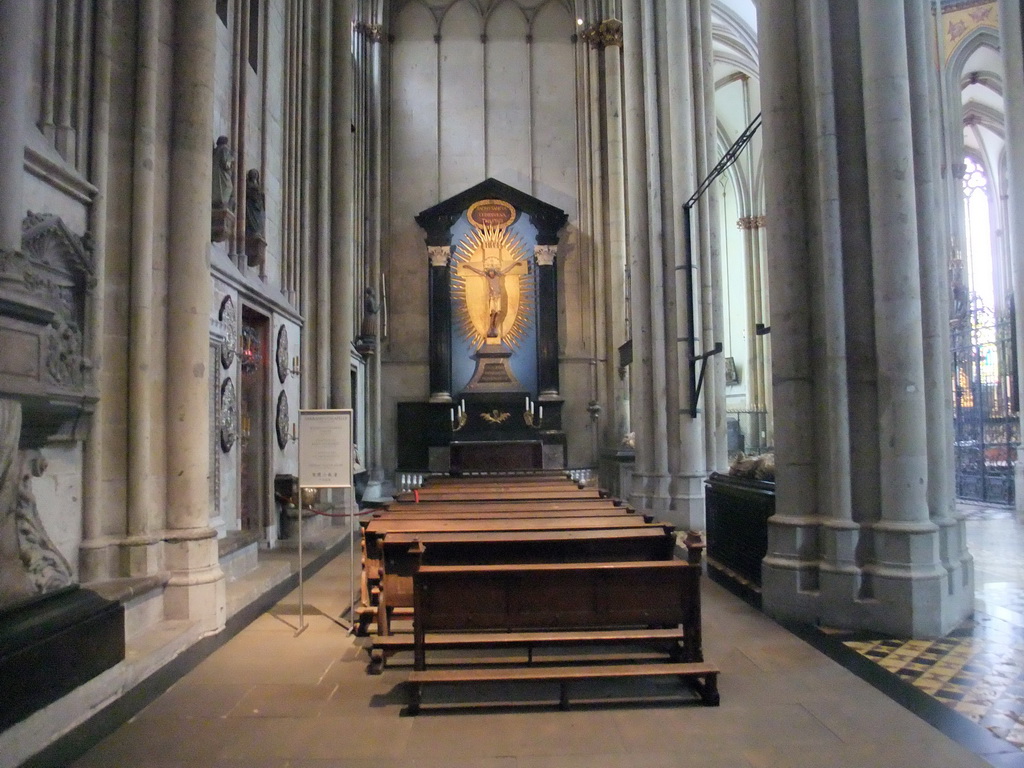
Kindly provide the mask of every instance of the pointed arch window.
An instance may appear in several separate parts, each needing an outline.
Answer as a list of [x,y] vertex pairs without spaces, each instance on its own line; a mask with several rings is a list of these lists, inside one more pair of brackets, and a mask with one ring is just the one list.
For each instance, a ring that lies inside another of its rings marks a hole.
[[984,307],[991,310],[996,308],[993,263],[992,237],[993,227],[989,178],[984,166],[974,158],[967,156],[964,161],[965,167],[963,181],[966,257],[969,287],[974,299]]

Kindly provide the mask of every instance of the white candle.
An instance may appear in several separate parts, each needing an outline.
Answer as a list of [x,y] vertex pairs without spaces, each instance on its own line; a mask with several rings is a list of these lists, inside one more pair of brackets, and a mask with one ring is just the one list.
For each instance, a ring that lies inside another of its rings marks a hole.
[[454,408],[451,408],[450,411],[451,416],[450,417],[452,422],[454,422],[456,417]]
[[543,419],[543,406],[540,406],[539,409],[538,415],[541,420]]

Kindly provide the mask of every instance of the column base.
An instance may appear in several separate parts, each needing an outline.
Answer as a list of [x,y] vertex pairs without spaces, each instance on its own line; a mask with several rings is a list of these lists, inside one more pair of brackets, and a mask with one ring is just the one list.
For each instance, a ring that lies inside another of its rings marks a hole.
[[[763,597],[762,604],[766,613],[776,618],[853,630],[873,631],[900,637],[926,638],[945,635],[970,615],[973,607],[973,570],[969,559],[949,568],[939,559],[939,527],[930,522],[881,522],[866,528],[834,522],[776,516],[769,521],[769,553],[762,563]],[[870,535],[871,562],[861,567],[856,564],[859,538]],[[815,558],[819,540],[823,557]]]
[[703,475],[677,475],[671,478],[670,489],[670,497],[671,509],[665,514],[665,522],[674,523],[680,530],[697,530],[704,531],[706,527],[703,483],[705,479]]
[[160,571],[164,570],[164,560],[163,541],[161,536],[150,534],[130,537],[120,541],[120,576],[134,577],[151,575]]
[[226,619],[226,588],[224,574],[220,567],[216,532],[212,527],[166,531],[165,554],[166,565],[171,574],[164,593],[165,616],[169,619],[181,619],[196,622],[201,634],[211,634],[223,629]]
[[634,472],[631,484],[630,505],[639,510],[651,511],[660,515],[668,511],[671,505],[671,498],[669,494],[669,487],[670,479],[668,475],[652,474],[646,474],[639,472]]

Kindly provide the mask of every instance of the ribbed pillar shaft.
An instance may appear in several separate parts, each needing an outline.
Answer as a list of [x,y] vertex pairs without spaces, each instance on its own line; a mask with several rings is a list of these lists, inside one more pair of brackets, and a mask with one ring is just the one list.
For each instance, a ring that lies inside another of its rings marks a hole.
[[636,437],[636,468],[632,488],[632,501],[636,507],[665,512],[669,505],[668,444],[666,402],[666,377],[661,216],[661,146],[658,105],[663,96],[658,78],[657,40],[654,3],[649,0],[628,0],[623,6],[626,94],[626,160],[630,173],[627,197],[629,216],[627,226],[630,254],[633,361],[631,368],[632,398],[631,411]]
[[604,51],[603,60],[605,81],[604,94],[604,116],[606,128],[607,178],[605,208],[607,231],[606,247],[607,261],[605,294],[609,312],[609,337],[608,362],[605,367],[609,412],[604,417],[608,426],[608,437],[612,446],[629,431],[629,418],[625,382],[618,372],[618,347],[626,338],[625,274],[627,247],[626,231],[625,160],[623,131],[622,70],[621,47],[609,44]]
[[3,179],[4,191],[0,198],[0,250],[20,251],[22,222],[26,212],[24,202],[24,127],[28,119],[28,94],[31,60],[31,48],[34,38],[35,0],[0,0],[0,127],[0,179]]
[[[317,203],[315,304],[316,312],[316,358],[315,399],[310,402],[310,407],[327,408],[330,402],[331,368],[335,365],[342,366],[347,374],[349,369],[347,356],[337,360],[333,359],[331,345],[331,232],[332,152],[332,135],[333,123],[331,118],[333,69],[332,47],[333,26],[331,21],[333,6],[329,4],[319,10],[319,17],[315,22],[319,38],[319,49],[317,93],[317,183],[316,197]],[[307,357],[306,364],[313,362]],[[307,372],[313,367],[308,364]]]
[[335,0],[333,9],[332,140],[331,162],[332,184],[331,209],[331,406],[337,408],[352,407],[352,394],[349,361],[354,332],[353,298],[354,294],[353,260],[354,256],[353,206],[352,83],[352,0]]
[[[160,368],[156,361],[153,335],[157,306],[154,302],[154,229],[156,174],[155,150],[159,21],[159,8],[156,0],[141,0],[138,6],[135,122],[132,193],[132,240],[128,383],[129,403],[128,447],[128,535],[140,539],[137,543],[146,549],[151,542],[147,536],[156,526],[156,510],[163,506],[157,497],[153,450],[154,431],[159,421],[154,406]],[[133,547],[128,576],[147,573],[147,563],[135,559],[136,552]]]
[[[90,351],[101,396],[92,414],[89,438],[84,446],[83,463],[83,508],[82,543],[79,553],[79,575],[82,583],[112,576],[116,573],[112,549],[103,538],[107,508],[103,495],[106,459],[114,444],[114,438],[107,422],[108,404],[104,396],[105,368],[104,354],[105,302],[102,291],[95,291],[92,297],[89,314]],[[98,190],[90,214],[90,232],[93,237],[96,273],[102,281],[105,276],[108,197],[108,163],[110,128],[110,111],[112,0],[102,0],[96,4],[92,93],[93,104],[90,155],[92,159],[91,180]]]
[[818,513],[822,516],[820,579],[822,591],[842,599],[844,607],[857,596],[860,586],[860,574],[856,562],[859,528],[852,520],[850,473],[850,448],[842,243],[835,113],[835,79],[831,63],[832,55],[829,8],[825,3],[808,4],[805,25],[810,41],[807,51],[812,67],[815,98],[808,134],[809,182],[813,202],[808,204],[809,228],[813,255],[809,271],[813,296],[812,349],[819,445],[817,467]]
[[809,249],[807,175],[804,100],[808,70],[800,56],[808,47],[803,39],[803,5],[797,0],[767,0],[759,9],[759,47],[762,80],[763,152],[765,171],[766,235],[772,350],[772,384],[775,409],[776,515],[769,521],[767,555],[763,562],[762,579],[766,609],[778,616],[803,618],[814,612],[813,590],[818,589],[820,558],[817,473],[817,449],[811,424],[817,424],[812,349],[813,300],[808,267],[811,257]]
[[[383,126],[383,37],[376,33],[369,45],[368,59],[369,111],[369,153],[366,182],[369,195],[366,212],[368,216],[366,272],[368,283],[376,291],[381,291],[382,260],[383,192],[384,155]],[[369,487],[363,497],[372,499],[383,495],[380,489],[385,479],[383,463],[382,373],[381,366],[383,339],[381,337],[377,353],[370,359],[368,424],[372,435],[369,439]],[[379,2],[374,4],[370,17],[376,31],[383,30],[383,18]]]
[[[1008,174],[1007,190],[1008,240],[1012,269],[1012,281],[1015,306],[1017,361],[1024,361],[1024,41],[1024,11],[1021,0],[999,0],[1002,57],[1004,70],[1003,91],[1005,106],[1006,153]],[[1015,474],[1015,502],[1018,519],[1024,520],[1024,451],[1018,450]],[[1020,402],[1024,403],[1024,378],[1018,375],[1017,383]],[[1021,428],[1024,435],[1024,409],[1021,409]]]
[[[806,274],[806,220],[801,93],[792,80],[800,73],[799,52],[802,44],[797,32],[798,15],[795,0],[766,0],[759,10],[759,43],[762,80],[763,150],[765,170],[766,234],[772,338],[772,383],[776,417],[775,432],[776,466],[776,519],[816,516],[816,486],[813,461],[815,450],[812,432],[806,425],[814,423],[812,370],[810,357],[811,343],[810,297]],[[769,554],[775,554],[770,540]]]
[[941,147],[938,75],[931,64],[937,55],[935,35],[931,33],[932,20],[920,2],[904,0],[907,27],[917,193],[917,216],[922,294],[923,344],[925,375],[929,479],[927,500],[931,519],[939,528],[939,558],[949,580],[964,587],[954,593],[947,611],[955,617],[968,612],[973,604],[972,558],[966,547],[966,525],[956,513],[955,502],[952,413],[953,407],[950,379],[951,361],[949,323],[949,282],[942,211],[947,210],[953,201],[947,200],[941,174]]
[[907,43],[902,2],[860,0],[865,132],[870,195],[872,260],[878,371],[879,431],[882,520],[895,522],[923,522],[928,520],[927,488],[928,474],[919,255]]
[[174,5],[175,42],[171,139],[169,224],[167,320],[167,534],[166,562],[171,574],[164,600],[168,617],[198,621],[203,629],[214,632],[225,624],[224,578],[218,563],[216,532],[209,527],[210,507],[209,327],[212,298],[208,225],[211,215],[211,152],[213,144],[213,90],[216,19],[213,4],[205,0],[182,0]]
[[[697,418],[690,415],[691,348],[699,352],[712,344],[703,327],[704,318],[710,321],[710,303],[707,313],[702,299],[709,242],[711,208],[706,206],[707,195],[691,212],[689,223],[684,217],[682,207],[699,183],[702,165],[706,176],[708,143],[701,139],[706,113],[701,23],[705,8],[703,0],[689,0],[685,3],[665,4],[664,43],[659,51],[660,79],[666,86],[657,114],[663,133],[661,177],[661,221],[651,225],[660,227],[664,308],[666,377],[668,425],[671,506],[676,524],[697,529],[704,528],[703,482],[707,465],[707,437],[704,427],[710,403],[713,410],[713,388],[706,385],[700,399]],[[684,256],[687,239],[692,240],[688,265]],[[705,372],[713,379],[710,365]]]

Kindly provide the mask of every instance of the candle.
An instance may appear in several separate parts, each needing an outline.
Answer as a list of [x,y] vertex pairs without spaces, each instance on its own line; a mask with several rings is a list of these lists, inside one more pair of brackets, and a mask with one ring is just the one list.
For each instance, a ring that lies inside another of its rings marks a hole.
[[540,406],[538,415],[541,420],[543,419],[543,406]]
[[297,439],[297,434],[296,423],[293,422],[291,425],[291,435],[293,440]]
[[525,402],[524,407],[526,411],[530,411],[530,404],[528,395],[525,399]]
[[450,417],[452,422],[454,422],[456,418],[456,412],[455,408],[450,408]]

